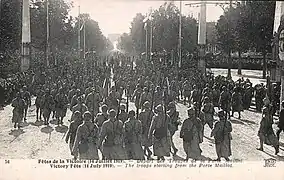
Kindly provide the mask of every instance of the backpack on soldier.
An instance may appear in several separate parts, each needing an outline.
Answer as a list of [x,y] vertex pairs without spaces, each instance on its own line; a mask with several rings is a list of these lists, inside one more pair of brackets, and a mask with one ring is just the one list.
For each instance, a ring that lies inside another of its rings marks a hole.
[[165,121],[160,128],[155,129],[154,135],[156,139],[160,140],[165,137],[167,136],[167,129],[165,123]]

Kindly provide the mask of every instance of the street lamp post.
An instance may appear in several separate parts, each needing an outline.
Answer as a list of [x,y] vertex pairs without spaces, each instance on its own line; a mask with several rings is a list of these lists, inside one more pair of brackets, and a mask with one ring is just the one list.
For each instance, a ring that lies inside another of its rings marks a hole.
[[50,64],[49,63],[49,2],[50,1],[46,0],[46,64],[48,69],[49,67]]
[[[225,12],[224,4],[225,5],[229,5],[231,10],[233,4],[236,5],[239,3],[233,3],[232,0],[230,0],[230,2],[229,3],[225,2],[220,3],[208,2],[203,2],[205,1],[201,2],[193,3],[185,4],[192,7],[198,7],[203,4],[210,5],[217,5],[215,6],[219,5],[223,10]],[[230,44],[228,48],[228,74],[228,78],[231,78],[231,67],[232,63],[231,54],[231,49],[230,32],[230,17],[227,19],[228,23],[227,29],[228,31],[228,39]],[[205,21],[206,23],[206,18]]]

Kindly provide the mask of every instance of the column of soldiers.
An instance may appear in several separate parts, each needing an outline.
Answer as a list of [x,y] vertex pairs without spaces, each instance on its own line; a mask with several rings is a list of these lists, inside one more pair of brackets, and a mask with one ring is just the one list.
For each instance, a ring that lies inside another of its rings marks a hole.
[[[44,125],[49,125],[51,118],[55,118],[58,126],[63,125],[68,107],[72,113],[70,124],[65,140],[69,145],[71,153],[75,158],[86,159],[99,159],[98,150],[102,155],[102,159],[133,159],[137,160],[146,158],[151,160],[153,154],[159,160],[163,160],[171,154],[175,155],[178,151],[173,141],[173,137],[180,124],[176,103],[180,101],[188,106],[188,118],[184,120],[181,127],[180,136],[183,140],[183,147],[188,159],[200,159],[202,151],[199,145],[203,142],[204,128],[206,124],[211,128],[211,136],[215,139],[217,158],[218,162],[222,158],[228,160],[231,155],[231,138],[232,126],[229,119],[237,112],[240,119],[241,112],[250,108],[255,91],[256,104],[258,109],[258,93],[257,87],[253,88],[249,80],[240,79],[235,82],[222,76],[209,75],[204,79],[195,72],[179,79],[171,68],[166,69],[163,65],[148,65],[142,64],[134,66],[133,63],[121,63],[119,59],[112,59],[111,64],[96,65],[85,69],[80,65],[76,66],[64,73],[49,72],[40,74],[37,82],[32,83],[35,89],[37,122],[44,120]],[[27,87],[23,87],[12,102],[14,108],[12,121],[19,129],[22,119],[26,120],[26,113],[31,104],[31,94],[27,91]],[[258,150],[263,150],[263,144],[267,129],[267,123],[262,123],[261,129],[259,133],[261,146]],[[264,116],[272,103],[266,102],[261,95],[264,108],[263,113],[263,122],[272,115]],[[279,143],[271,135],[277,155],[279,149]],[[214,121],[215,107],[219,108],[218,119]],[[130,109],[130,103],[134,103],[135,108]]]

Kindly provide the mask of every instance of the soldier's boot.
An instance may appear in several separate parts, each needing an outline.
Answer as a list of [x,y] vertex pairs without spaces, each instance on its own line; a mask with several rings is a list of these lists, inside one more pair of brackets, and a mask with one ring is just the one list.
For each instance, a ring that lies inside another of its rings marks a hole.
[[280,132],[281,134],[282,129],[278,129],[276,133],[276,135],[279,142],[280,136]]
[[17,123],[14,123],[14,128],[18,127],[17,126]]
[[238,119],[241,119],[241,113],[239,111],[238,115],[239,113]]
[[57,122],[58,127],[59,126],[61,122],[59,118],[56,118]]
[[279,152],[279,145],[277,145],[273,148],[275,148],[275,154],[276,156]]
[[19,122],[17,127],[18,127],[19,130],[21,127],[21,126]]
[[261,151],[263,151],[263,142],[264,141],[260,140],[260,147],[256,149],[258,150]]
[[231,161],[230,160],[228,157],[225,157],[226,162],[227,161]]

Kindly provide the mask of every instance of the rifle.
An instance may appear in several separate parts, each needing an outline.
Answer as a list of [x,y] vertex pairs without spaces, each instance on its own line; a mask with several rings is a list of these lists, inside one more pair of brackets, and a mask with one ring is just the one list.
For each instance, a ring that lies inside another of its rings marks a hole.
[[126,110],[128,113],[129,109],[129,96],[128,98],[129,89],[126,89],[127,93],[126,94],[126,99],[127,97],[126,102]]

